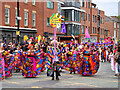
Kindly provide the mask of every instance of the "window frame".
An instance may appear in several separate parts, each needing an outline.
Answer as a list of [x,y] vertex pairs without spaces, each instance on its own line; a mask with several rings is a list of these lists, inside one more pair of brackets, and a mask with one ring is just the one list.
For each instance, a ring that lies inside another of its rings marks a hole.
[[32,0],[32,5],[36,5],[35,0]]
[[52,9],[54,9],[54,2],[49,0],[47,0],[47,8]]
[[94,14],[92,20],[94,23]]
[[[26,26],[28,26],[28,12],[25,11],[24,14],[24,26]],[[27,18],[26,18],[25,13],[27,13]],[[27,19],[27,21],[26,25],[25,25],[25,21],[26,21]]]
[[88,2],[88,8],[90,8],[90,2]]
[[85,15],[85,19],[87,22],[87,12]]
[[81,34],[85,34],[84,24],[83,26],[82,24],[81,29]]
[[[47,17],[47,26],[50,27],[50,18]],[[48,20],[49,18],[49,22]]]
[[88,21],[90,21],[90,14],[88,14]]
[[95,33],[94,30],[94,26],[92,31],[93,35]]
[[27,4],[28,2],[28,0],[24,0],[24,3]]
[[116,28],[116,22],[114,22],[114,28]]
[[95,26],[95,35],[97,32],[97,30]]
[[[10,12],[9,8],[5,8],[5,24],[9,24],[10,22]],[[7,11],[8,15],[6,15],[6,14],[6,10],[8,10],[8,13]],[[7,21],[9,22],[6,22],[6,16],[8,20]]]
[[17,14],[17,9],[15,9],[15,25],[18,25]]
[[95,24],[97,21],[97,16],[95,16]]
[[[35,27],[36,25],[36,14],[34,13],[32,13],[32,26]],[[35,15],[34,17],[33,19],[33,15]],[[34,23],[34,24],[33,25],[33,23]]]
[[84,12],[82,12],[81,15],[81,20],[84,21]]

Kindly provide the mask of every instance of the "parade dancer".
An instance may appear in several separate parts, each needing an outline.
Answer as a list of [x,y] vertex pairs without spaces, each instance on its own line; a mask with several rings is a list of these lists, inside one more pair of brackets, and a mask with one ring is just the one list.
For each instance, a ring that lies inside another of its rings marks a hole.
[[[81,62],[80,61],[80,66],[78,70],[78,73],[82,75],[83,76],[88,76],[93,75],[98,71],[99,65],[99,60],[96,59],[100,59],[96,57],[95,59],[95,55],[94,57],[95,53],[90,51],[90,46],[86,44],[85,47],[85,51],[83,53],[83,58]],[[94,54],[94,55],[93,56],[93,54]]]
[[40,54],[39,52],[36,58],[36,54],[34,49],[34,45],[33,44],[29,44],[28,48],[30,49],[26,52],[23,52],[22,59],[23,68],[22,71],[22,75],[25,77],[35,77],[40,74],[42,67],[43,60],[44,59],[40,58]]
[[115,54],[115,62],[116,60],[115,65],[115,76],[119,76],[120,74],[120,43],[118,43],[118,49],[116,53]]
[[114,62],[115,64],[114,59],[113,51],[111,51],[109,56],[111,61],[111,67],[112,71],[115,71],[115,65]]
[[57,54],[55,54],[54,50],[51,45],[49,49],[48,48],[47,61],[47,76],[53,77],[52,78],[53,81],[54,79],[54,71],[56,74],[56,80],[59,80],[59,77],[57,76],[61,76],[59,70],[61,65],[60,64],[59,60],[62,54],[62,52],[63,51],[57,52]]

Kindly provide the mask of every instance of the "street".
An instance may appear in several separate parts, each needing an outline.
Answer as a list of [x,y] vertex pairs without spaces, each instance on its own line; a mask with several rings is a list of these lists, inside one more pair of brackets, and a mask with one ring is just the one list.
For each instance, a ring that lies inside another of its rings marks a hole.
[[13,73],[13,76],[2,81],[2,87],[5,88],[118,88],[118,79],[115,75],[114,77],[114,71],[113,73],[110,67],[110,63],[106,62],[105,63],[101,63],[100,66],[98,73],[97,73],[93,76],[82,76],[79,74],[69,74],[69,72],[64,70],[63,71],[61,74],[63,76],[61,76],[59,81],[54,80],[53,82],[51,79],[51,77],[47,77],[46,72],[47,71],[42,72],[40,75],[35,78],[25,78],[20,74],[22,73]]

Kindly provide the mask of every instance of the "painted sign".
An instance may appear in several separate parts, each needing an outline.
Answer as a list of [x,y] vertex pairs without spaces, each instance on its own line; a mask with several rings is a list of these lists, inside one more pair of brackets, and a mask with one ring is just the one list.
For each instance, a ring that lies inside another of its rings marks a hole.
[[61,25],[61,15],[57,13],[55,14],[54,12],[53,14],[50,18],[50,25],[53,27],[57,27],[58,29]]

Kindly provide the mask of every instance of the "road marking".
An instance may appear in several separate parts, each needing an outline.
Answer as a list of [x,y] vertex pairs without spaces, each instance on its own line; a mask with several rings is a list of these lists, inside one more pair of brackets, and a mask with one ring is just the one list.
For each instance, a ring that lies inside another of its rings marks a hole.
[[100,86],[92,85],[87,85],[90,86],[94,87],[98,87]]
[[7,83],[17,84],[21,84],[20,83],[16,82],[11,82],[7,81]]
[[32,87],[30,88],[41,88],[43,87],[34,86]]

